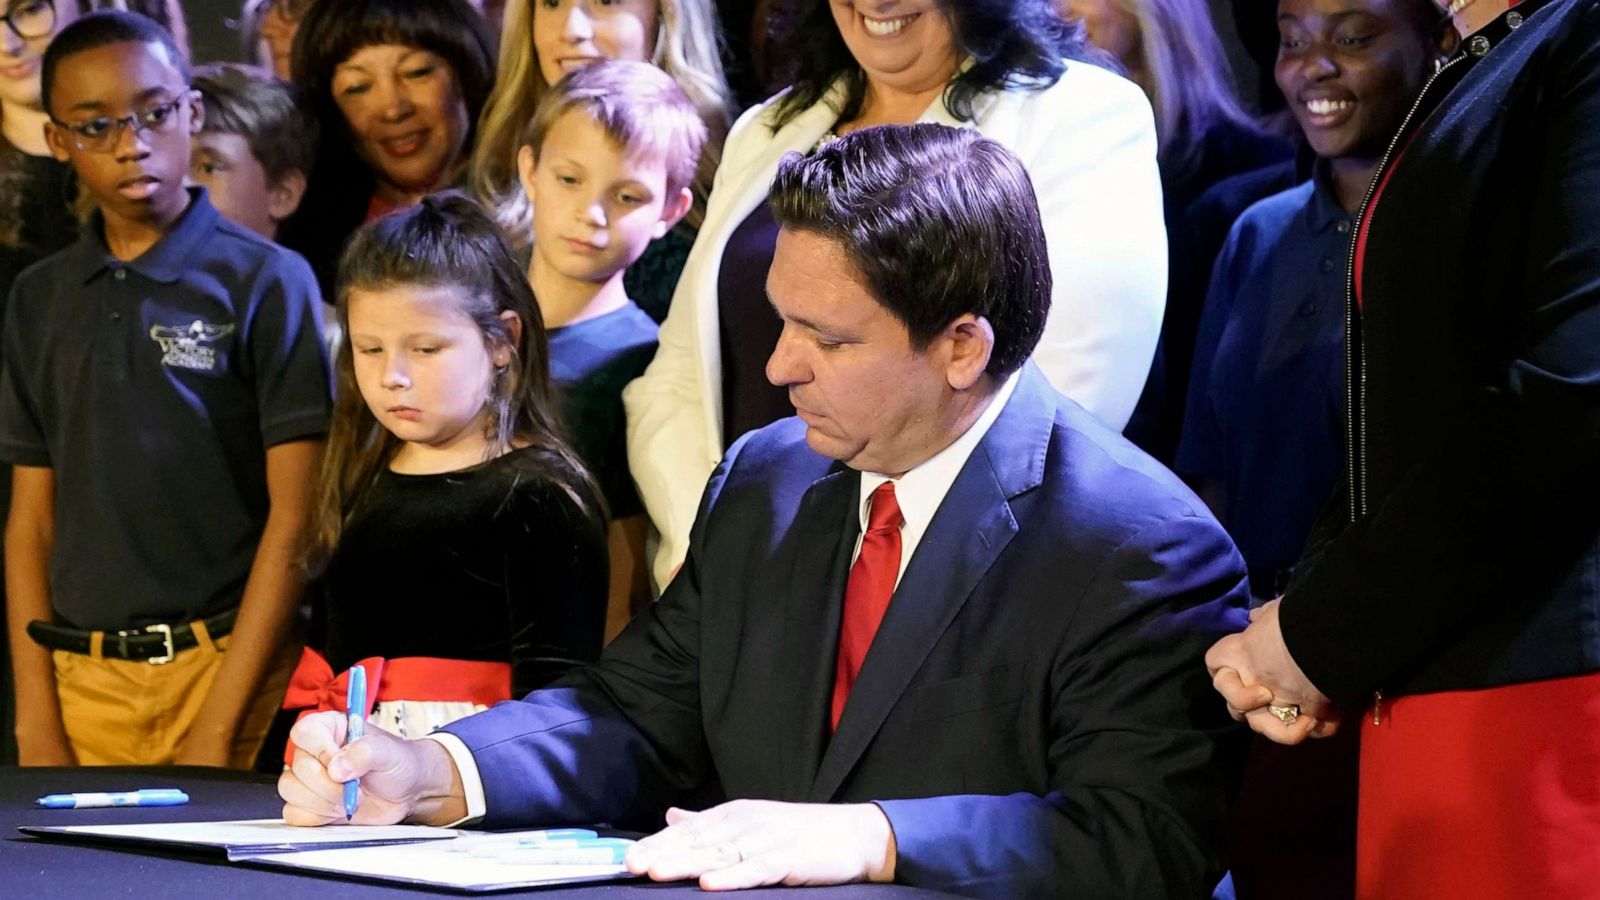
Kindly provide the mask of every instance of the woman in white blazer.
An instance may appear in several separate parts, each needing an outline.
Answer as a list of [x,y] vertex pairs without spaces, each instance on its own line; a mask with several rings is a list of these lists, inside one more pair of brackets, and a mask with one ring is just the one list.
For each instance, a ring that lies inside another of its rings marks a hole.
[[[625,392],[630,469],[660,539],[652,565],[656,583],[663,588],[682,561],[705,481],[736,434],[725,433],[723,418],[724,339],[718,290],[729,239],[764,203],[781,157],[792,151],[808,152],[830,135],[875,125],[933,122],[974,128],[1012,150],[1026,165],[1038,198],[1055,285],[1052,310],[1034,360],[1056,388],[1119,430],[1126,424],[1145,382],[1160,328],[1166,285],[1166,248],[1152,111],[1138,86],[1094,64],[1079,27],[1061,20],[1048,0],[804,0],[790,40],[801,69],[794,87],[743,114],[728,137],[703,224],[676,289],[654,362]],[[767,270],[740,263],[741,292],[761,292]]]

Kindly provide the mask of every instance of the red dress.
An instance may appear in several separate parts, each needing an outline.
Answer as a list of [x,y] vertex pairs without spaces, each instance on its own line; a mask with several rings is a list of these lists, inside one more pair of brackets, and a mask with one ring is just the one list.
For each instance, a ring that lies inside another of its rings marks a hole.
[[[1491,688],[1420,694],[1382,701],[1361,720],[1357,827],[1356,900],[1600,900],[1600,672]],[[1356,236],[1353,281],[1357,311],[1361,309],[1363,264],[1371,215],[1404,152],[1403,147],[1378,184]]]
[[1387,701],[1362,721],[1357,851],[1357,899],[1362,900],[1454,900],[1593,900],[1600,897],[1600,677],[1599,673],[1481,690],[1414,695]]

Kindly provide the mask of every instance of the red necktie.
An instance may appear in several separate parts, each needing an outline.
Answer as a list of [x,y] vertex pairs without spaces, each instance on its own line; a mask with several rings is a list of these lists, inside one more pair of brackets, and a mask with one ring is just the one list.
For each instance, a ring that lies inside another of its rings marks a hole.
[[860,551],[850,573],[846,588],[836,667],[836,680],[832,696],[831,729],[836,729],[850,691],[891,599],[898,578],[901,555],[901,527],[904,522],[891,482],[885,482],[871,494],[868,528],[862,538]]

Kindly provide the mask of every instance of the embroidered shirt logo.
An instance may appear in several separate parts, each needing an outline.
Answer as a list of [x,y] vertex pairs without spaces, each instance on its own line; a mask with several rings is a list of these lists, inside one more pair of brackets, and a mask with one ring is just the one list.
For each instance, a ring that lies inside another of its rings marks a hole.
[[164,325],[153,325],[150,329],[150,336],[159,346],[163,354],[161,361],[163,365],[200,371],[213,371],[217,368],[218,358],[217,349],[210,344],[234,332],[235,324],[212,325],[197,319],[187,325],[172,326]]

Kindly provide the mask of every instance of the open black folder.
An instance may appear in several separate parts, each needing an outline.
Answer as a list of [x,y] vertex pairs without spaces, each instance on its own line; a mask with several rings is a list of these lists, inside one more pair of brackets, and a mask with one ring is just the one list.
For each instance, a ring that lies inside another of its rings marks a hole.
[[142,848],[185,851],[225,856],[230,862],[348,879],[415,885],[464,892],[488,892],[570,883],[632,878],[622,865],[525,864],[510,850],[526,840],[536,840],[542,831],[492,833],[418,826],[328,826],[313,829],[290,826],[279,820],[245,820],[241,821],[63,826],[19,826],[21,832],[44,839],[119,847],[132,850]]

